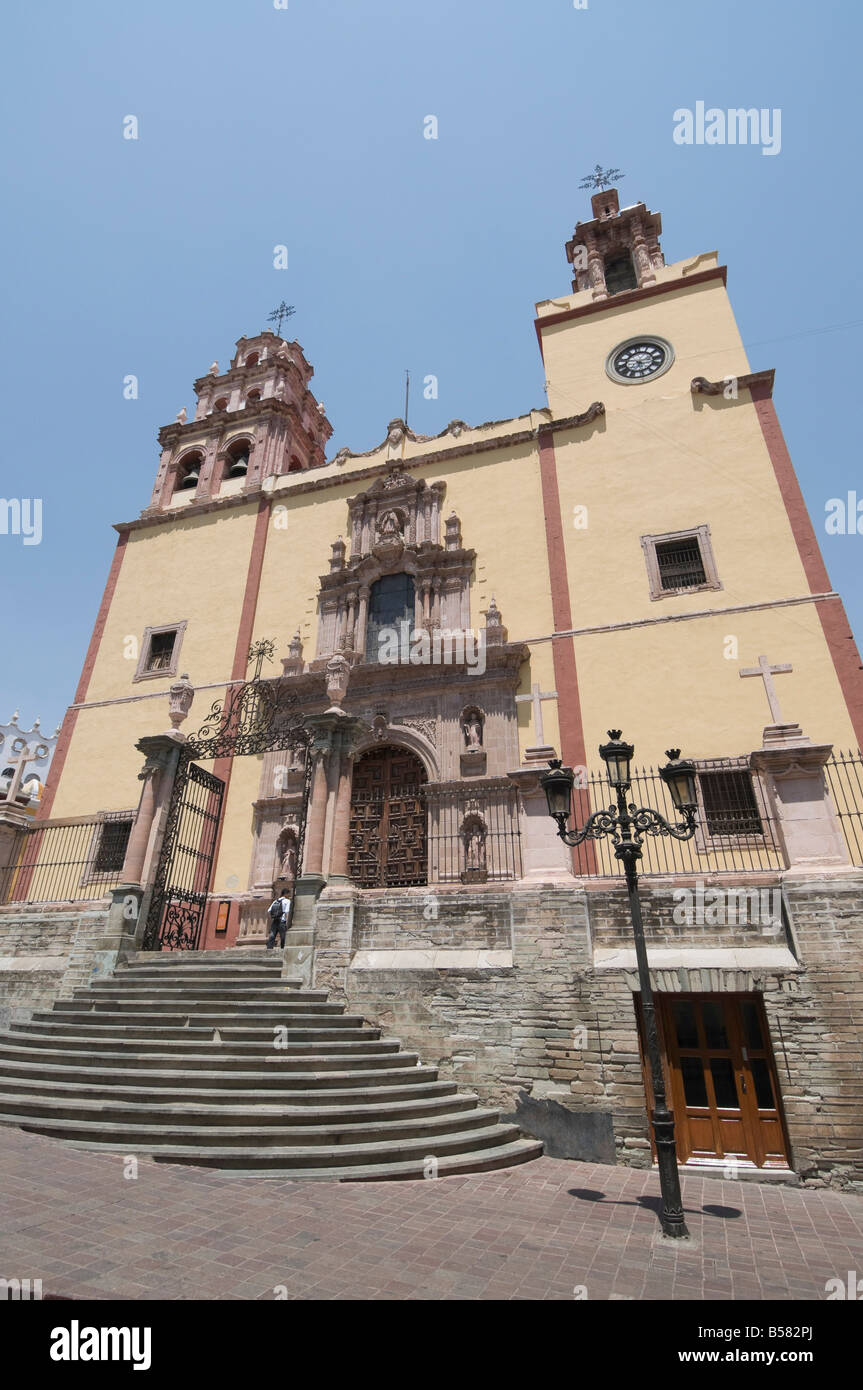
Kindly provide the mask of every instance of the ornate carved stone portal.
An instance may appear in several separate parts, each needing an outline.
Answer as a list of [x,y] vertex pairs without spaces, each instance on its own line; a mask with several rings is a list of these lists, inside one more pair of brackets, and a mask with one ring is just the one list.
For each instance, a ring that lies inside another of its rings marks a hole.
[[321,577],[317,655],[313,669],[337,652],[356,662],[374,656],[366,649],[366,632],[371,590],[376,581],[396,572],[409,576],[413,586],[412,628],[463,630],[470,628],[469,586],[476,552],[462,548],[459,520],[454,515],[447,520],[445,544],[441,542],[441,511],[446,484],[415,480],[396,466],[375,481],[367,491],[349,500],[350,559],[346,561],[346,548],[341,539],[334,544],[329,573]]

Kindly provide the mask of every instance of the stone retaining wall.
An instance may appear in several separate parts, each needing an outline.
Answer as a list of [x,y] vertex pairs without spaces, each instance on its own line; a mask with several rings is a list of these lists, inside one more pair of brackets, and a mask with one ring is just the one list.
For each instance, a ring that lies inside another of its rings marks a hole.
[[25,1021],[35,1011],[49,1008],[54,999],[71,995],[73,989],[113,969],[117,953],[103,950],[109,907],[102,900],[76,904],[13,904],[0,908],[0,1028],[12,1021]]
[[[442,1073],[515,1117],[525,1130],[545,1140],[550,1155],[648,1165],[650,1153],[633,993],[637,988],[627,901],[623,885],[592,882],[588,889],[563,884],[441,891],[437,921],[423,919],[423,895],[362,895],[350,887],[327,888],[317,905],[315,983],[394,1035]],[[642,901],[655,990],[758,993],[764,998],[796,1172],[809,1181],[863,1187],[863,873],[816,880],[786,877],[781,931],[754,924],[674,924],[672,883],[645,882]],[[421,948],[435,944],[435,969],[424,966]],[[488,949],[509,940],[511,956]],[[397,928],[400,907],[408,924],[402,937]]]

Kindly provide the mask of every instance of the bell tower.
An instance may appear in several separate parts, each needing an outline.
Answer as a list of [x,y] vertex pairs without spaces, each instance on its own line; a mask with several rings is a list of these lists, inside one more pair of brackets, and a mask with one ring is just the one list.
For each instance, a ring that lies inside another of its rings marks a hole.
[[571,286],[574,292],[591,289],[593,300],[603,300],[626,290],[634,290],[656,282],[656,270],[665,264],[659,241],[662,226],[660,214],[648,211],[644,202],[620,210],[617,190],[609,187],[594,194],[591,200],[593,219],[585,223],[577,222],[572,240],[566,246],[567,258],[576,273]]
[[152,496],[143,516],[235,495],[258,492],[266,478],[322,466],[325,462],[325,447],[333,431],[320,404],[308,387],[313,371],[297,342],[287,342],[268,330],[256,336],[239,340],[227,371],[220,373],[217,361],[194,384],[197,401],[194,418],[189,421],[183,408],[173,424],[163,427],[158,436],[163,451]]

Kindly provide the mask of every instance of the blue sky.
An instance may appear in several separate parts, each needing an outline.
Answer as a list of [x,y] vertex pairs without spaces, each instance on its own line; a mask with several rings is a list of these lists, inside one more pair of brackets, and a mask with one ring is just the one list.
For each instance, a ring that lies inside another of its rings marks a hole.
[[[5,6],[4,156],[2,392],[6,432],[0,496],[43,498],[42,544],[0,534],[5,659],[0,674],[0,719],[18,706],[28,727],[36,713],[52,728],[73,696],[116,539],[110,523],[133,518],[147,504],[158,459],[156,430],[194,402],[191,383],[216,357],[224,366],[239,335],[257,333],[282,297],[298,309],[289,326],[317,370],[312,385],[336,428],[330,448],[369,449],[402,410],[405,367],[414,374],[411,425],[430,434],[457,416],[476,423],[544,405],[543,374],[532,324],[534,302],[570,291],[563,245],[590,205],[577,183],[598,162],[625,170],[620,198],[662,211],[666,260],[718,248],[753,369],[777,368],[775,400],[834,584],[843,593],[858,640],[863,634],[862,535],[824,535],[825,501],[861,484],[857,421],[861,326],[858,63],[862,8],[833,0],[727,0],[721,7],[691,0],[592,0],[580,11],[568,0],[287,0],[147,0],[147,4],[13,0]],[[676,145],[672,112],[701,100],[709,106],[782,108],[782,150],[773,158],[752,147]],[[439,377],[439,399],[425,402],[418,384],[427,372]],[[141,381],[138,401],[123,400],[123,378],[133,372]],[[272,268],[275,244],[289,246],[289,270]],[[138,141],[121,138],[128,113],[141,122]],[[427,114],[439,118],[439,140],[422,138]]]

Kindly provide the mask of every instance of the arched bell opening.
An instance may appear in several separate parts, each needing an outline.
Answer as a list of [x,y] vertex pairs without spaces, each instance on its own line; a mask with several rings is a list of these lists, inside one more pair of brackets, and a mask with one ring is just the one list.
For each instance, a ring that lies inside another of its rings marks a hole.
[[203,463],[203,455],[199,452],[193,452],[183,457],[178,463],[176,472],[175,491],[196,489],[198,484]]
[[243,477],[248,473],[250,454],[250,442],[244,439],[232,444],[226,452],[225,459],[224,477],[226,480]]

